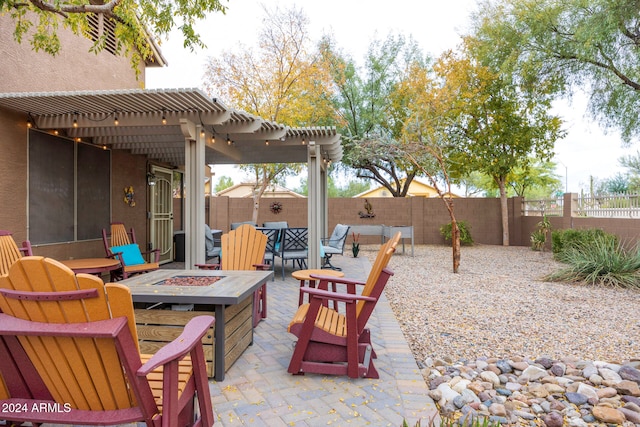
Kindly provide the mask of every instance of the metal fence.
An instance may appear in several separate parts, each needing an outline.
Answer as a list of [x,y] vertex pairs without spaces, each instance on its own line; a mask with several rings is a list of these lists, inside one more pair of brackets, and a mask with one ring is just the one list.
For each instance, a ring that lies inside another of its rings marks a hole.
[[[602,218],[640,218],[640,194],[601,194],[595,195],[585,194],[581,194],[572,200],[572,216],[577,217]],[[563,216],[563,198],[556,199],[534,200],[523,200],[522,211],[524,216]]]
[[608,218],[640,218],[640,195],[636,194],[610,194],[588,195],[583,194],[578,196],[577,205],[574,215],[585,217]]
[[524,199],[523,202],[522,211],[524,216],[541,216],[545,215],[550,216],[563,216],[563,207],[564,201],[563,196],[555,199],[533,200],[528,200]]

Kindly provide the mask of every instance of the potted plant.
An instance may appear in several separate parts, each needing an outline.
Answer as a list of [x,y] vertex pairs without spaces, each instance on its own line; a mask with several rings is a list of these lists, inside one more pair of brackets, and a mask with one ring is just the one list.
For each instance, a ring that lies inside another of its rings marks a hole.
[[358,233],[357,235],[354,231],[352,234],[353,239],[352,246],[352,253],[354,258],[358,256],[360,245],[360,243],[358,242],[360,234]]

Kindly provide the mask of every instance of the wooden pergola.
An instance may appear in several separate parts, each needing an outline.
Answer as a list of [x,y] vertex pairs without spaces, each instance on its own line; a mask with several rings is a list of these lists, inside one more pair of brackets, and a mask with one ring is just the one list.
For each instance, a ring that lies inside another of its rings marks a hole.
[[[294,163],[308,163],[308,190],[309,268],[320,268],[319,242],[321,238],[327,235],[327,168],[330,163],[340,161],[342,157],[341,137],[334,128],[324,127],[291,128],[247,113],[226,107],[220,100],[208,96],[199,89],[161,89],[153,90],[137,89],[131,90],[20,93],[0,93],[0,107],[24,114],[25,120],[42,130],[64,130],[67,137],[80,138],[113,150],[128,150],[133,154],[144,155],[149,159],[179,168],[184,168],[187,194],[204,194],[205,167],[209,164]],[[186,205],[185,220],[185,267],[191,268],[198,263],[204,263],[205,210],[204,197],[190,197]]]

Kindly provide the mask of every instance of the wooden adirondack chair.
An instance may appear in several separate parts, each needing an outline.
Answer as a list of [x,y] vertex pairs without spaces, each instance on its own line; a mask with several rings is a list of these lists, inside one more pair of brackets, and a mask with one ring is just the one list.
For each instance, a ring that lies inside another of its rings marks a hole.
[[[394,274],[386,267],[400,239],[399,232],[382,246],[372,267],[366,283],[343,278],[315,276],[320,282],[317,288],[301,288],[310,295],[310,302],[299,307],[287,330],[298,338],[288,369],[288,373],[299,374],[307,372],[336,375],[347,375],[352,378],[364,377],[371,378],[380,378],[373,362],[376,355],[372,347],[369,329],[365,327],[388,280]],[[343,302],[346,307],[346,313],[342,314],[322,303],[328,300]],[[328,291],[328,282],[343,283],[347,288],[347,294]],[[360,295],[356,295],[356,285],[365,285]]]
[[[122,222],[113,222],[110,227],[110,232],[103,228],[102,232],[103,242],[107,257],[112,258],[118,258],[124,267],[111,273],[111,280],[114,281],[127,278],[132,275],[153,271],[159,269],[159,261],[160,253],[159,249],[154,249],[150,251],[141,251],[137,245],[134,228],[127,230]],[[115,247],[126,248],[127,252],[131,251],[135,252],[137,246],[137,253],[133,256],[141,259],[135,265],[128,261],[129,258],[128,253],[120,252],[115,253],[111,249]],[[143,258],[145,255],[150,256],[153,261],[149,262]]]
[[[214,418],[201,340],[214,322],[213,316],[199,316],[189,322],[180,336],[153,355],[140,355],[130,292],[127,287],[112,283],[105,285],[99,277],[86,274],[75,275],[67,267],[52,259],[32,256],[20,258],[11,268],[8,275],[0,277],[0,336],[18,337],[23,357],[6,357],[7,348],[0,346],[0,368],[4,374],[12,369],[35,392],[26,396],[28,390],[0,401],[3,408],[18,408],[8,416],[12,422],[50,423],[92,425],[114,425],[140,421],[149,426],[212,426]],[[194,422],[196,400],[200,418]]]
[[[22,247],[18,247],[12,236],[12,232],[5,230],[0,230],[0,275],[8,274],[9,269],[13,264],[17,260],[24,256],[32,256],[32,249],[29,241],[23,241]],[[1,372],[0,375],[0,399],[9,397],[9,387],[14,389],[19,386],[21,390],[26,386],[21,382],[19,378],[11,378],[12,373],[9,371],[7,378],[9,384],[6,384]],[[14,338],[0,338],[0,345],[5,347],[12,346],[11,342]]]
[[[265,253],[267,242],[267,236],[256,228],[249,224],[242,224],[237,228],[221,236],[221,264],[199,264],[198,267],[202,269],[241,270],[265,270],[270,269],[270,266],[264,263]],[[267,291],[265,282],[254,294],[253,321],[254,328],[263,319],[267,318]]]
[[18,247],[13,238],[11,232],[4,230],[0,230],[0,276],[8,273],[9,269],[13,263],[23,256],[32,256],[32,249],[29,241],[25,241],[22,243],[23,247]]

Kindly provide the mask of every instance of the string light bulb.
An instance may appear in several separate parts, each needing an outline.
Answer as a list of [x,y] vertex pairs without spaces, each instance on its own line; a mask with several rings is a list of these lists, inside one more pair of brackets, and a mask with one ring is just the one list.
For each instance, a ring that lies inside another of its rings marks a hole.
[[231,138],[230,140],[228,133],[227,136],[227,145],[231,145],[232,143]]
[[302,137],[302,145],[306,145],[306,134],[303,134]]
[[205,138],[206,134],[205,130],[203,129],[201,129],[200,136],[201,134],[201,138]]
[[216,141],[215,136],[216,135],[212,135],[211,138],[211,143],[214,144],[215,144]]
[[165,110],[163,109],[162,117],[161,120],[163,125],[166,125],[167,123],[166,115],[165,114]]
[[28,129],[33,127],[33,123],[30,117],[29,119],[28,117],[26,125]]
[[118,126],[119,124],[118,116],[116,114],[114,117],[114,126]]
[[266,147],[267,146],[269,146],[269,142],[267,139],[265,142]]
[[75,128],[79,127],[78,126],[78,122],[76,117],[74,117],[72,126]]

